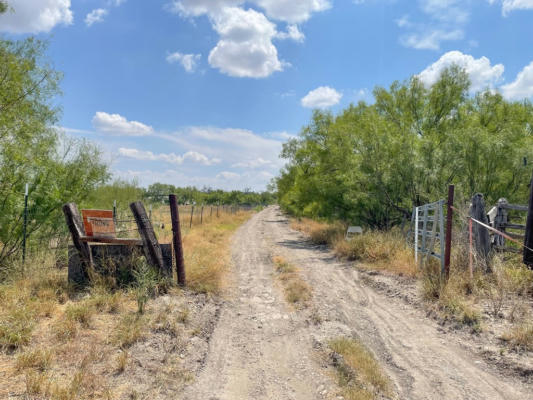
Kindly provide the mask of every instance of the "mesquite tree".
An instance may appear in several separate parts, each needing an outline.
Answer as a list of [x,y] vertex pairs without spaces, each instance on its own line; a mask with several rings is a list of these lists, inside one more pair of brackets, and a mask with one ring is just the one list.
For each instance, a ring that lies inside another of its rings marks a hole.
[[87,142],[67,138],[59,133],[56,127],[61,109],[54,104],[59,93],[59,81],[62,76],[48,65],[44,57],[45,45],[40,41],[30,38],[19,41],[0,40],[0,269],[12,258],[19,255],[22,241],[24,194],[25,183],[29,183],[30,213],[27,232],[30,239],[39,234],[52,236],[63,223],[61,216],[61,205],[66,201],[81,201],[98,185],[108,179],[108,168],[101,160],[100,151]]

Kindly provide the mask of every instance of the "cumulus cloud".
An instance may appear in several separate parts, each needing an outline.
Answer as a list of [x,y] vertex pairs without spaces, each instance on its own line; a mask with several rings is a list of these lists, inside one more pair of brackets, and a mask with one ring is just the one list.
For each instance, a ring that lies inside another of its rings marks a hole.
[[336,90],[330,87],[326,86],[322,86],[309,92],[306,96],[301,99],[302,106],[309,108],[326,108],[338,104],[343,95]]
[[[263,9],[269,18],[287,22],[291,24],[300,23],[309,19],[313,13],[324,11],[331,7],[330,0],[250,0],[249,3],[253,3]],[[242,6],[247,1],[241,0],[174,0],[170,5],[170,10],[185,16],[191,16],[195,17],[206,14],[211,15],[215,15],[225,8],[230,7]]]
[[283,69],[283,64],[278,58],[277,50],[271,41],[276,35],[276,27],[263,14],[251,9],[245,10],[233,6],[233,8],[225,8],[213,18],[215,31],[220,35],[220,40],[210,53],[208,59],[211,66],[230,76],[240,77],[263,78]]
[[185,54],[178,52],[173,52],[175,53],[167,54],[166,61],[170,63],[180,63],[187,73],[191,73],[195,71],[197,67],[197,64],[201,57],[201,54]]
[[501,86],[501,90],[503,95],[507,98],[513,100],[521,100],[525,98],[529,98],[533,97],[533,61],[521,70],[518,74],[515,80],[508,84]]
[[262,157],[258,157],[260,158],[245,161],[232,164],[231,167],[234,168],[250,168],[254,169],[258,168],[262,168],[266,166],[271,166],[273,165],[272,161],[263,159]]
[[533,9],[533,0],[488,0],[490,4],[498,3],[502,3],[502,15],[507,16],[511,12],[517,10],[524,10]]
[[293,40],[297,42],[303,42],[305,38],[305,36],[299,29],[297,25],[289,25],[286,31],[284,32],[278,32],[277,31],[276,38],[281,39],[289,39]]
[[400,42],[406,47],[410,47],[415,49],[434,50],[439,50],[442,42],[444,41],[459,40],[463,38],[464,34],[462,30],[456,30],[448,31],[437,29],[435,30],[427,30],[417,33],[408,34],[400,38]]
[[107,9],[98,8],[93,10],[89,13],[87,15],[85,19],[86,26],[90,26],[96,23],[104,22],[103,21],[105,17],[108,13]]
[[504,66],[501,64],[491,65],[490,60],[486,57],[481,57],[477,59],[470,55],[457,51],[451,51],[446,53],[438,60],[429,66],[418,75],[422,82],[427,85],[431,85],[437,81],[442,71],[453,64],[455,64],[464,69],[469,74],[471,82],[471,90],[475,92],[483,90],[487,88],[494,88],[496,84],[501,81],[504,70]]
[[406,15],[395,21],[399,27],[409,31],[404,35],[400,36],[400,43],[404,46],[416,49],[429,50],[439,50],[441,46],[442,42],[449,41],[460,40],[464,38],[464,26],[468,22],[470,15],[463,1],[457,0],[419,0],[420,10],[426,15],[425,21],[421,22],[411,21],[407,15]]
[[70,0],[9,0],[9,6],[15,11],[3,13],[0,17],[0,31],[19,34],[26,33],[31,33],[50,32],[57,24],[70,25],[73,21],[73,16]]
[[124,117],[118,114],[108,114],[108,113],[98,111],[94,116],[92,120],[93,127],[98,131],[115,135],[134,136],[145,136],[155,133],[152,127],[137,121],[129,121]]
[[235,180],[240,178],[241,176],[240,174],[228,171],[223,171],[216,175],[217,180],[218,179],[231,180]]
[[[167,9],[184,17],[196,17],[207,15],[212,24],[213,28],[220,36],[218,43],[210,52],[208,59],[209,64],[223,73],[235,77],[264,78],[278,71],[282,71],[289,64],[279,60],[277,49],[272,42],[273,39],[290,39],[301,43],[305,37],[299,28],[297,24],[308,20],[313,13],[325,10],[331,6],[330,0],[248,0],[173,0]],[[267,18],[288,23],[285,31],[278,31],[277,25]],[[243,6],[247,3],[252,3],[265,13],[251,8],[245,10]]]
[[312,13],[324,11],[331,7],[330,1],[326,0],[258,0],[253,1],[259,6],[264,9],[267,15],[272,18],[294,24],[306,21],[311,17]]
[[212,165],[220,162],[220,159],[210,159],[206,156],[200,153],[193,151],[189,151],[181,155],[177,155],[174,153],[166,153],[154,154],[153,152],[140,150],[133,148],[121,148],[117,151],[121,156],[138,160],[157,161],[161,161],[173,164],[180,165],[185,161],[189,161],[205,165]]

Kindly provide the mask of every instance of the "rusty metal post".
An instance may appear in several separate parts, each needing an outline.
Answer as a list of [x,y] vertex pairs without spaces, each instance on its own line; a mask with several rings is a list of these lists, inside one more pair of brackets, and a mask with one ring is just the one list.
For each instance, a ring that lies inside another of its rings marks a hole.
[[185,286],[186,282],[184,262],[182,242],[180,224],[178,207],[176,197],[177,196],[173,194],[169,194],[169,200],[170,208],[172,225],[173,237],[173,244],[176,263],[177,279],[179,286]]
[[192,226],[193,217],[194,211],[194,204],[192,204],[191,207],[190,225],[189,228],[193,227]]
[[453,214],[454,192],[454,185],[449,185],[448,189],[447,210],[446,223],[445,246],[444,262],[445,274],[446,279],[448,279],[450,270],[451,249],[452,233]]

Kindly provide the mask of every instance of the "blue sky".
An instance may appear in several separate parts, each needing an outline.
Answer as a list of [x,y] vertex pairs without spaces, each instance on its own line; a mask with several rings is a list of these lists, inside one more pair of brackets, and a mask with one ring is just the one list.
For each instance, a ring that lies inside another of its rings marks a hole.
[[70,136],[90,138],[102,148],[115,176],[130,180],[134,178],[143,186],[157,181],[182,186],[188,185],[262,190],[283,164],[278,155],[283,142],[298,132],[309,120],[313,108],[331,109],[334,113],[359,100],[372,101],[372,89],[417,74],[430,86],[441,69],[455,62],[470,72],[474,90],[496,89],[509,99],[520,100],[533,97],[533,0],[252,0],[7,0],[14,11],[0,17],[0,31],[5,37],[20,38],[33,34],[50,41],[48,54],[55,68],[64,72],[61,127]]

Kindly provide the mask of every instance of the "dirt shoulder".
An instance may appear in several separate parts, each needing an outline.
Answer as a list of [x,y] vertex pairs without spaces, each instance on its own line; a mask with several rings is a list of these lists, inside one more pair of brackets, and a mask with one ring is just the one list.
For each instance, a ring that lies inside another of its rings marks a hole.
[[531,382],[517,377],[487,362],[481,351],[475,351],[475,345],[465,344],[470,339],[462,334],[455,334],[442,328],[435,320],[427,317],[421,308],[412,304],[417,302],[413,289],[405,290],[394,283],[379,280],[355,268],[349,263],[339,262],[331,252],[322,247],[311,245],[302,234],[290,229],[286,218],[275,208],[270,208],[260,215],[265,219],[266,227],[265,235],[272,253],[278,254],[296,265],[313,289],[316,309],[322,321],[318,326],[309,326],[309,334],[322,343],[330,338],[341,335],[353,335],[370,348],[392,379],[400,399],[524,399],[529,397],[532,391]]

